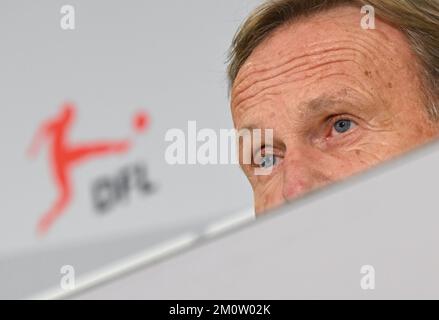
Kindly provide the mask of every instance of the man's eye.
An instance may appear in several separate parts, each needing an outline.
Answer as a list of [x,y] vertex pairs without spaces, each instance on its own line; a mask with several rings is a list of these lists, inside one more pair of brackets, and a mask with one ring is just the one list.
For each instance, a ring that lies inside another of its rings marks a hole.
[[331,135],[338,135],[343,134],[354,128],[356,125],[354,122],[348,119],[342,119],[335,122],[332,129]]
[[270,169],[274,167],[278,164],[280,160],[279,157],[273,154],[267,154],[262,157],[261,158],[259,162],[258,160],[257,166],[263,169]]

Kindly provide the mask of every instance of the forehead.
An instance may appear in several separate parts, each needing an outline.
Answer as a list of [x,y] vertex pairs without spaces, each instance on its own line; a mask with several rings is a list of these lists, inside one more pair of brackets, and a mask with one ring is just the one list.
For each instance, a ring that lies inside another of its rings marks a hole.
[[303,17],[292,23],[282,26],[276,30],[255,49],[240,70],[232,89],[232,111],[235,118],[248,108],[270,97],[281,96],[284,100],[286,92],[299,100],[310,94],[318,95],[320,90],[339,90],[336,86],[355,86],[366,93],[373,91],[373,85],[380,86],[390,84],[395,76],[401,77],[401,73],[412,76],[416,69],[410,67],[410,61],[414,61],[414,55],[404,35],[395,28],[377,19],[375,30],[365,30],[361,28],[362,15],[359,7],[350,6],[336,8],[307,17]]

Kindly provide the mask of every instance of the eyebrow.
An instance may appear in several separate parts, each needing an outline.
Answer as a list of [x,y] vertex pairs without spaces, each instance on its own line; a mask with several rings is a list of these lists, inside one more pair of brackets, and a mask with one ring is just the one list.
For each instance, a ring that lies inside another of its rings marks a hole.
[[343,105],[354,108],[357,110],[361,110],[366,109],[367,103],[358,98],[358,94],[348,94],[349,89],[345,88],[331,95],[323,94],[317,97],[302,103],[297,108],[304,113],[310,113],[315,114],[320,113],[329,109],[329,110],[333,107],[339,105]]
[[306,111],[309,111],[315,113],[319,112],[323,110],[340,102],[340,99],[335,99],[335,97],[331,96],[332,97],[325,96],[321,96],[319,97],[306,102],[299,105],[298,109],[306,108]]
[[[256,126],[258,125],[251,124],[249,125],[236,130],[238,131],[238,134],[240,130],[247,130],[251,132],[253,132],[253,130],[261,130],[261,140],[264,144],[265,146],[265,139],[264,130],[268,129],[272,129],[274,134],[273,139],[273,146],[277,146],[276,145],[280,146],[285,147],[285,145],[283,141],[279,139],[275,133],[276,132],[274,128],[263,128]],[[239,146],[241,149],[241,139],[239,139]]]
[[298,106],[298,109],[304,109],[304,108],[308,111],[315,112],[319,112],[329,107],[339,103],[346,101],[345,97],[347,96],[347,89],[345,89],[330,95],[326,94],[322,94],[316,98],[306,101],[302,103]]

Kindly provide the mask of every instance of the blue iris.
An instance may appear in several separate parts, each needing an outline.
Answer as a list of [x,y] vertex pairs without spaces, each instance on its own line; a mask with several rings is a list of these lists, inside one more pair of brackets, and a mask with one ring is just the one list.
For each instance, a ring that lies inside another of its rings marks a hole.
[[344,133],[348,131],[351,127],[352,126],[352,122],[353,121],[344,119],[337,121],[334,125],[334,129],[339,133]]
[[260,165],[261,168],[267,169],[273,167],[276,163],[276,156],[272,154],[268,155],[265,155],[262,159]]

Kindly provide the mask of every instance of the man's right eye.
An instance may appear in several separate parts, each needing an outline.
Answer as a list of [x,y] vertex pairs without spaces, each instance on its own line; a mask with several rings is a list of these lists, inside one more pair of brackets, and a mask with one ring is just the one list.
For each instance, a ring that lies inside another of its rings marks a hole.
[[269,148],[268,149],[264,148],[259,152],[259,155],[254,157],[253,162],[253,167],[255,167],[264,170],[272,170],[280,164],[283,159],[283,157],[277,154]]
[[270,155],[265,155],[261,160],[259,164],[259,167],[264,169],[268,169],[273,167],[276,165],[277,165],[278,160],[277,156],[273,154],[268,154]]

